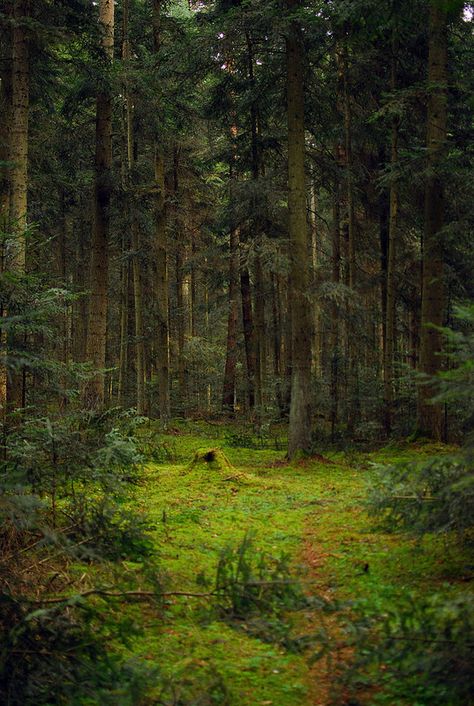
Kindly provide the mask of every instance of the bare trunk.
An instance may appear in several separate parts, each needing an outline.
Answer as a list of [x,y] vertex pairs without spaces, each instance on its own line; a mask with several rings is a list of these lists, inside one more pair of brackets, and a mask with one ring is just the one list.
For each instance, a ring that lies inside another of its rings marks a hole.
[[[433,2],[430,9],[428,74],[429,92],[427,119],[427,139],[428,173],[425,194],[425,221],[422,258],[423,266],[419,371],[425,375],[431,377],[435,376],[441,368],[442,336],[437,328],[443,324],[444,310],[443,263],[443,245],[440,233],[444,224],[444,204],[442,164],[447,138],[447,22],[446,11],[438,4]],[[421,433],[439,441],[443,436],[443,411],[441,405],[431,403],[434,392],[431,384],[420,384],[418,391],[418,428]]]
[[280,295],[277,276],[273,272],[271,275],[272,301],[272,316],[273,338],[273,370],[275,385],[275,395],[280,416],[283,417],[285,412],[284,407],[282,391],[282,332],[281,309]]
[[118,405],[123,407],[126,403],[125,393],[128,368],[128,319],[129,315],[128,306],[129,275],[130,265],[127,255],[128,247],[128,242],[125,233],[123,233],[122,240],[122,253],[121,272],[120,295],[120,333],[119,356],[119,371],[117,396],[118,400]]
[[[331,318],[331,362],[330,385],[331,409],[331,437],[334,441],[338,420],[339,394],[339,375],[341,354],[339,340],[339,311],[337,302],[332,303]],[[332,215],[333,219],[332,226],[332,282],[337,286],[340,281],[340,262],[341,258],[340,239],[340,187],[338,179],[336,179],[334,189]],[[338,148],[336,148],[336,159],[338,154]]]
[[[134,129],[133,122],[133,99],[129,79],[125,80],[125,99],[127,159],[127,176],[126,181],[131,233],[133,286],[134,300],[135,328],[135,359],[136,381],[136,406],[138,415],[144,415],[146,411],[145,386],[143,304],[141,272],[141,250],[140,233],[135,214],[134,184],[133,179],[135,160]],[[123,40],[122,55],[124,62],[130,64],[131,54],[128,26],[129,22],[129,0],[123,0]]]
[[247,372],[247,398],[249,409],[252,413],[255,407],[255,388],[256,366],[255,336],[253,310],[252,310],[250,276],[247,266],[242,266],[240,276],[240,283],[242,306],[242,313]]
[[238,353],[237,336],[238,323],[239,269],[239,234],[237,228],[232,228],[230,234],[229,271],[229,308],[227,330],[226,360],[225,366],[222,405],[223,412],[235,413],[236,370]]
[[[318,254],[318,238],[317,215],[317,200],[316,185],[312,177],[310,187],[310,232],[311,238],[310,242],[311,252],[311,277],[313,288],[313,296],[315,295],[317,282]],[[321,371],[322,344],[320,328],[321,323],[320,318],[319,306],[315,302],[312,303],[313,315],[313,333],[312,350],[313,354],[312,365],[315,375],[320,377]]]
[[[292,458],[301,453],[309,452],[311,447],[311,315],[307,297],[309,281],[308,254],[308,235],[307,230],[304,155],[305,151],[303,64],[303,45],[300,26],[297,21],[292,21],[286,41],[287,63],[288,153],[288,195],[290,258],[290,277],[291,321],[292,365],[291,398],[288,449],[288,457]],[[300,9],[300,0],[288,0],[287,5],[290,10]]]
[[[86,358],[95,372],[84,388],[84,404],[91,409],[99,409],[104,405],[105,389],[106,346],[108,297],[108,264],[109,212],[111,196],[112,138],[112,97],[110,89],[107,85],[96,98],[96,133],[95,176],[91,254],[91,269],[89,313],[86,352]],[[102,49],[104,57],[104,71],[108,73],[113,60],[114,40],[114,0],[99,0],[99,23],[102,35]]]
[[[10,175],[10,223],[14,238],[11,245],[11,253],[8,266],[12,271],[20,274],[25,272],[26,256],[27,206],[28,174],[28,133],[29,111],[29,46],[26,24],[30,11],[30,0],[16,0],[13,4],[14,21],[12,41],[12,108],[9,141],[10,152],[9,157],[12,164]],[[25,404],[24,369],[10,371],[7,380],[7,407],[11,410],[22,408]],[[24,336],[20,333],[12,332],[9,338],[9,347],[13,354],[24,346]]]
[[[12,35],[9,25],[3,28],[1,35],[0,76],[0,230],[2,234],[0,245],[0,272],[4,272],[6,268],[6,259],[8,235],[10,229],[10,183],[11,177],[9,168],[5,166],[9,160],[10,152],[10,127],[12,120]],[[0,414],[2,418],[6,410],[7,394],[7,369],[5,364],[4,355],[7,349],[6,332],[2,329],[0,333],[0,349],[2,354],[0,368]],[[4,11],[7,16],[11,15],[11,3],[5,3]],[[2,304],[0,308],[0,317],[4,317],[7,313]]]
[[[396,255],[398,235],[399,186],[397,181],[392,180],[390,191],[390,200],[386,291],[385,331],[384,342],[384,420],[385,432],[388,437],[392,428],[393,406],[394,351],[395,335],[396,297]],[[398,162],[398,118],[393,118],[391,132],[391,166],[393,170]],[[397,41],[395,35],[392,42],[391,91],[395,91],[397,83]]]
[[[356,285],[356,246],[355,241],[356,235],[355,231],[356,225],[355,212],[353,163],[352,136],[352,112],[349,89],[347,42],[344,38],[340,67],[343,90],[343,96],[345,151],[346,183],[347,213],[347,276],[346,280],[349,287],[354,290]],[[348,396],[347,417],[347,430],[349,435],[353,435],[355,428],[358,404],[358,374],[357,353],[355,348],[356,334],[354,326],[351,321],[348,325],[347,348],[348,367],[347,382]]]
[[[156,136],[154,149],[156,194],[155,201],[155,250],[156,278],[155,282],[157,319],[156,353],[158,358],[157,365],[158,400],[160,418],[165,422],[169,419],[170,413],[169,378],[169,317],[168,271],[167,254],[168,248],[166,226],[165,172],[163,149],[158,136]],[[154,48],[157,62],[160,45],[161,19],[161,0],[153,0],[153,26]]]
[[259,420],[263,412],[264,400],[264,394],[266,371],[266,336],[265,313],[265,302],[264,275],[262,265],[261,257],[258,253],[255,259],[254,278],[255,276],[254,292],[255,330],[256,360],[256,403]]

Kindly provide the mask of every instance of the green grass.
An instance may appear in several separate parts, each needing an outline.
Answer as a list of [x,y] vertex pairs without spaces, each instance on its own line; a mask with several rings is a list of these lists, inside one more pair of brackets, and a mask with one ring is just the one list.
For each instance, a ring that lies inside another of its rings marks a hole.
[[[455,590],[454,578],[463,574],[463,553],[431,537],[421,542],[375,531],[363,508],[367,482],[373,472],[371,464],[411,458],[434,450],[428,446],[411,447],[404,445],[366,453],[328,451],[326,460],[307,460],[295,465],[284,464],[282,450],[225,447],[225,427],[180,424],[169,435],[157,434],[157,441],[173,448],[175,462],[151,463],[146,467],[146,482],[138,490],[137,505],[150,516],[160,566],[165,573],[164,585],[167,591],[203,592],[198,576],[204,574],[212,580],[221,551],[229,544],[239,544],[249,529],[255,534],[255,549],[275,556],[290,553],[295,572],[307,582],[307,590],[329,597],[369,600],[381,610],[397,591]],[[317,667],[309,667],[307,655],[288,651],[277,643],[266,643],[248,633],[245,624],[233,625],[220,620],[209,599],[171,597],[162,613],[145,607],[142,611],[140,635],[134,638],[130,653],[134,659],[160,668],[160,685],[150,691],[150,704],[160,693],[165,703],[188,704],[227,704],[231,706],[253,706],[261,704],[280,706],[309,706],[310,683],[317,677]],[[197,449],[220,447],[234,468],[208,468],[206,464],[190,465]],[[309,630],[314,619],[309,614],[296,621],[295,630]]]

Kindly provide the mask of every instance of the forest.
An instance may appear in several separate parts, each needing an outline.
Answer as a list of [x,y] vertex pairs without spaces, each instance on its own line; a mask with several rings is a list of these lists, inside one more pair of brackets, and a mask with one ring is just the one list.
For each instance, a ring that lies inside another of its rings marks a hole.
[[474,706],[474,4],[460,0],[0,0],[0,705],[12,706]]

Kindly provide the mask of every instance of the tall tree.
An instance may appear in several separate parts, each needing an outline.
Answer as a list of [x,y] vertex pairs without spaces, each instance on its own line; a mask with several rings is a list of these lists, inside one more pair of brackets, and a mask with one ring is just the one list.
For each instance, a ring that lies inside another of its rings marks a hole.
[[[290,265],[289,287],[291,302],[291,322],[292,366],[288,455],[290,459],[298,454],[309,452],[311,445],[311,335],[312,319],[308,298],[309,273],[308,260],[308,231],[306,212],[305,145],[304,99],[304,72],[303,68],[304,50],[301,26],[297,19],[291,17],[286,42],[287,74],[288,165],[288,205],[289,219]],[[287,0],[287,7],[291,13],[301,8],[301,2],[297,0]]]
[[[444,207],[443,158],[445,153],[447,137],[447,13],[444,3],[433,0],[430,6],[429,25],[428,88],[427,126],[426,143],[428,161],[425,194],[425,217],[422,254],[422,291],[420,353],[419,369],[423,374],[431,377],[440,370],[442,363],[441,357],[442,339],[439,327],[443,324],[445,303],[443,278],[444,260],[443,245],[441,233],[444,223]],[[443,418],[441,405],[433,403],[433,387],[427,383],[419,385],[418,396],[418,427],[420,432],[434,439],[441,439],[443,435]]]
[[112,95],[110,83],[110,72],[114,54],[114,0],[99,0],[99,22],[104,75],[101,79],[96,101],[95,168],[95,178],[93,204],[93,222],[91,252],[91,294],[90,298],[86,350],[86,359],[93,365],[94,375],[85,386],[84,401],[87,407],[98,408],[104,405],[105,383],[104,371],[106,364],[106,350],[108,295],[108,277],[110,204],[112,187],[111,179],[112,157]]
[[[29,117],[30,99],[30,75],[28,21],[31,9],[29,0],[15,0],[13,7],[13,20],[11,79],[12,102],[9,141],[9,160],[11,164],[10,179],[10,209],[9,218],[13,235],[12,252],[9,265],[14,272],[21,274],[25,272],[26,258],[26,248],[28,180]],[[10,371],[7,381],[7,404],[10,409],[17,409],[24,406],[24,370]],[[9,345],[12,348],[22,347],[21,335],[13,333]]]
[[[129,78],[126,73],[124,90],[125,94],[125,118],[126,140],[127,178],[126,180],[127,198],[131,235],[135,331],[135,361],[136,383],[136,407],[139,415],[144,415],[146,410],[145,389],[145,360],[144,337],[143,301],[141,270],[141,242],[139,229],[135,213],[134,175],[135,167],[135,141],[133,120],[134,116],[133,97]],[[130,5],[129,0],[124,0],[122,8],[123,36],[122,57],[125,64],[125,72],[130,71],[131,52],[129,32],[129,25]]]
[[[166,224],[165,166],[163,145],[160,136],[156,133],[154,145],[155,197],[154,217],[155,221],[155,265],[156,271],[155,284],[157,316],[158,320],[156,344],[158,395],[159,414],[161,419],[166,421],[170,415],[169,378],[169,324],[168,261],[168,250]],[[162,4],[161,0],[152,0],[152,19],[154,52],[157,63],[160,48],[161,36],[161,18]]]
[[[390,435],[392,427],[393,405],[393,383],[394,373],[393,369],[395,336],[396,300],[396,256],[398,240],[399,205],[399,186],[398,179],[393,177],[390,187],[389,208],[388,249],[386,276],[385,319],[384,354],[384,423],[386,436]],[[391,46],[392,50],[390,74],[390,86],[392,93],[397,89],[398,42],[398,32],[395,25],[392,30],[392,39]],[[396,170],[398,163],[399,119],[397,115],[393,115],[391,122],[391,169]]]

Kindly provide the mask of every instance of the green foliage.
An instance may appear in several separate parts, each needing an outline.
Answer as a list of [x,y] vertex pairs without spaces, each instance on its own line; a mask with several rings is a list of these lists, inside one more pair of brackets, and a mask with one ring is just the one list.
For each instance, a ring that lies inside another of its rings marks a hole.
[[255,537],[248,531],[239,546],[228,546],[222,552],[218,563],[214,590],[219,599],[220,608],[223,614],[230,619],[243,620],[256,613],[261,613],[279,616],[286,610],[300,608],[307,604],[300,582],[292,576],[290,568],[290,557],[282,554],[278,559],[255,549]]
[[[344,689],[355,695],[360,688],[365,691],[375,688],[370,703],[389,706],[393,704],[425,706],[464,706],[472,702],[474,695],[474,598],[470,593],[460,593],[450,598],[437,594],[424,598],[407,593],[400,595],[396,593],[383,607],[383,612],[379,612],[380,607],[369,601],[357,605],[358,618],[346,626],[346,635],[354,657],[342,680]],[[356,702],[337,700],[338,704]]]
[[[50,579],[65,574],[61,568],[65,557],[83,560],[136,560],[153,554],[147,518],[128,507],[132,490],[140,480],[139,465],[142,459],[131,437],[119,431],[121,417],[111,412],[107,414],[74,413],[55,417],[24,417],[23,424],[7,435],[6,458],[0,462],[0,553],[2,557],[0,572],[2,590],[0,597],[0,702],[13,705],[40,706],[52,704],[139,704],[147,683],[147,669],[127,664],[117,651],[118,642],[128,640],[134,629],[132,621],[101,604],[96,605],[78,598],[62,601],[54,599],[50,608],[47,595]],[[46,560],[60,568],[48,581],[43,576],[41,567]],[[34,600],[30,598],[35,572],[38,576]],[[113,641],[116,649],[103,645]],[[25,572],[32,573],[31,579],[25,580]]]
[[113,636],[127,641],[134,632],[133,625],[125,617],[120,621],[114,614],[109,616],[103,609],[103,605],[95,606],[85,601],[74,600],[49,607],[33,609],[32,605],[2,593],[0,597],[0,702],[9,706],[33,706],[101,704],[113,706],[136,706],[142,702],[141,698],[153,674],[151,669],[146,670],[133,663],[127,663],[103,647]]
[[[198,576],[198,584],[212,589],[213,605],[217,610],[220,617],[255,637],[266,642],[275,642],[292,651],[303,651],[309,644],[314,642],[314,635],[296,636],[295,631],[294,618],[297,611],[316,609],[321,610],[330,607],[322,599],[305,595],[300,577],[291,564],[291,556],[286,554],[276,557],[256,548],[254,532],[247,532],[240,544],[227,546],[221,551],[217,567],[214,585],[210,584],[203,574]],[[318,633],[318,641],[323,640],[323,632]]]
[[[353,655],[350,669],[344,673],[343,684],[351,689],[375,687],[372,703],[381,704],[460,706],[472,702],[474,695],[474,600],[471,594],[451,591],[448,595],[439,593],[427,598],[405,593],[390,596],[382,605],[368,601],[355,606],[358,617],[346,626]],[[369,511],[383,528],[390,531],[404,530],[414,534],[444,533],[450,539],[473,540],[474,512],[474,475],[472,441],[468,436],[466,445],[455,453],[448,454],[441,448],[439,453],[424,460],[400,462],[389,467],[378,467],[368,498]],[[452,369],[439,375],[439,401],[459,402],[467,401],[467,413],[471,413],[474,384],[472,368],[474,309],[469,307],[457,311],[464,330],[444,331],[449,343]]]
[[244,430],[236,429],[226,429],[224,433],[224,437],[225,445],[229,447],[236,448],[248,448],[252,449],[257,447],[257,443],[253,435]]
[[[369,494],[369,510],[387,528],[392,530],[403,529],[422,534],[428,532],[453,532],[466,539],[473,539],[470,533],[474,524],[474,472],[472,446],[472,438],[468,435],[465,446],[452,455],[444,453],[420,462],[401,463],[388,468],[380,467]],[[474,391],[473,359],[474,353],[474,306],[457,309],[457,316],[461,323],[461,330],[442,329],[447,339],[452,368],[440,374],[437,380],[438,389],[437,402],[465,403],[464,416],[472,423]]]
[[398,464],[389,468],[381,467],[372,485],[369,500],[369,511],[383,528],[391,531],[408,530],[420,534],[429,532],[456,533],[458,537],[473,540],[469,533],[474,525],[474,478],[472,466],[468,463],[462,454],[439,456],[425,461]]

